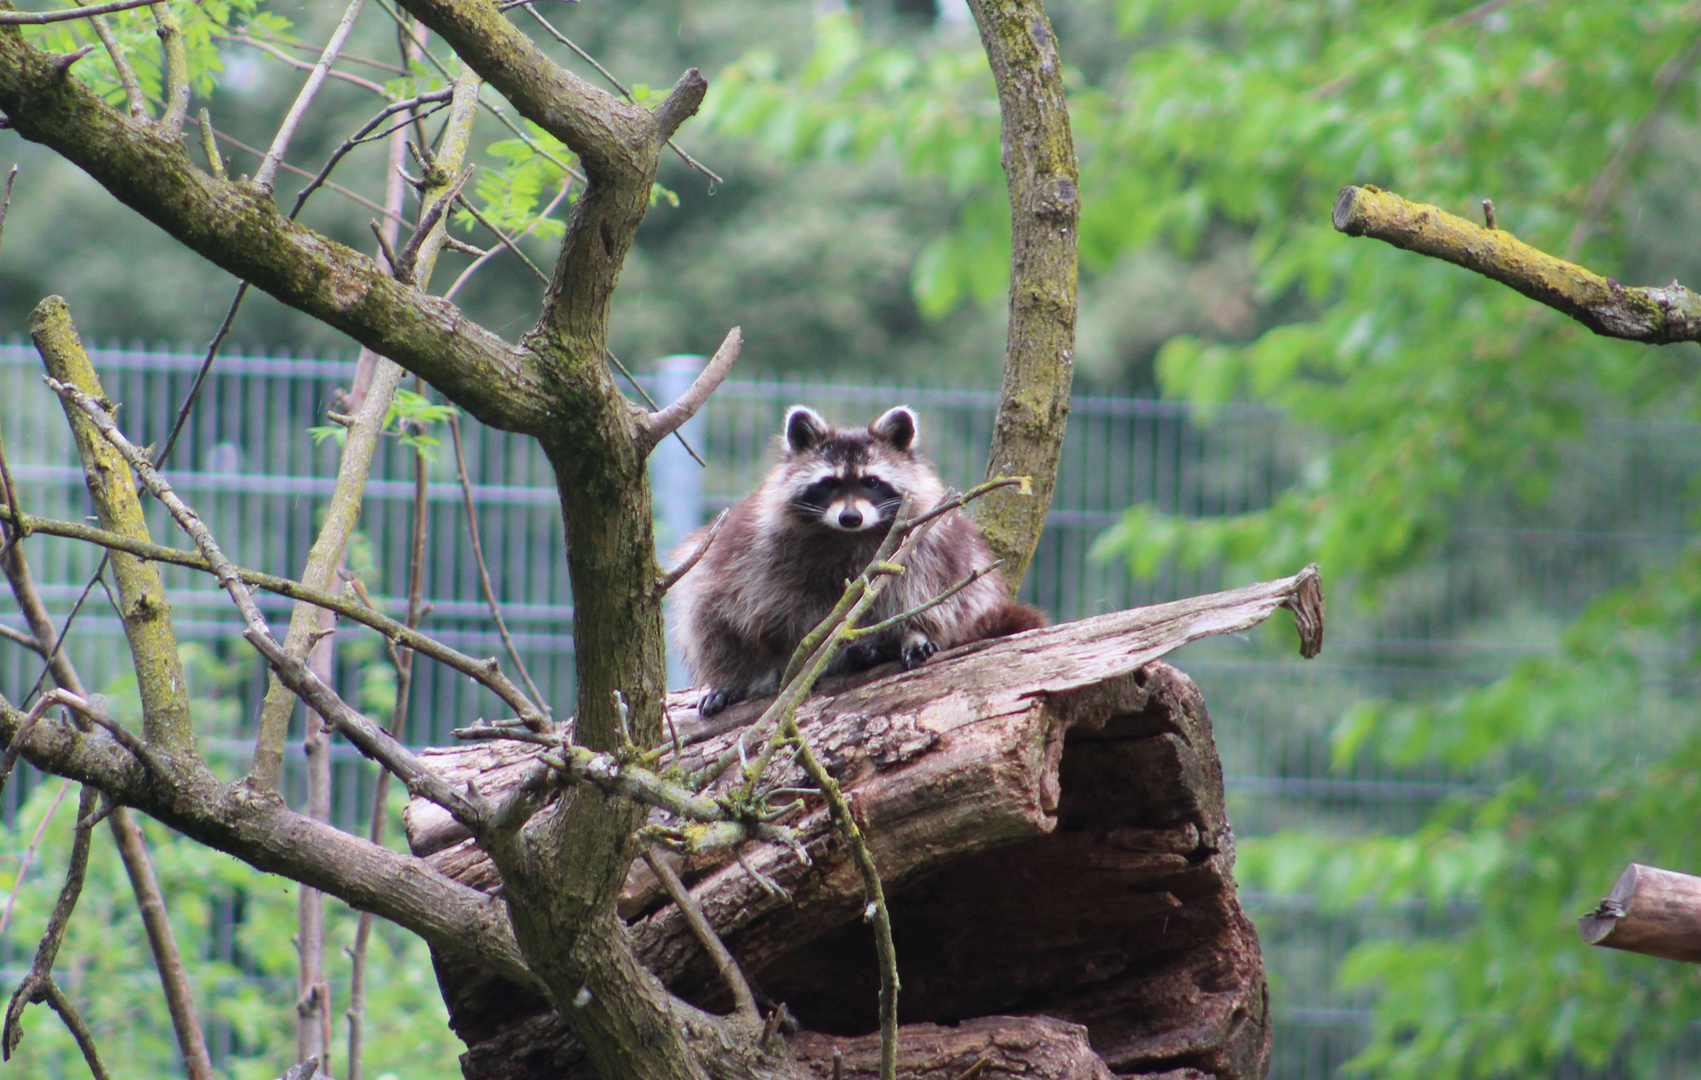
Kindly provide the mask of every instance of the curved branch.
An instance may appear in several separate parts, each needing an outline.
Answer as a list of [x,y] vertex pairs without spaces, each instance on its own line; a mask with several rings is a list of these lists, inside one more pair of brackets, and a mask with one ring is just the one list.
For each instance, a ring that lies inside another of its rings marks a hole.
[[998,89],[1002,119],[1002,159],[1009,191],[1013,236],[1007,345],[1003,384],[986,476],[1021,475],[1032,477],[1032,497],[1004,490],[989,497],[976,512],[976,522],[1003,568],[1011,592],[1018,588],[1032,559],[1052,501],[1069,406],[1077,306],[1077,224],[1080,212],[1078,172],[1064,90],[1062,65],[1042,0],[969,0]]
[[708,84],[693,69],[654,112],[607,93],[552,61],[531,39],[501,15],[494,5],[465,3],[454,0],[401,0],[400,6],[424,23],[524,115],[570,148],[579,157],[591,181],[636,180],[654,167],[655,153],[682,121],[694,112]]
[[742,343],[742,328],[734,326],[729,332],[707,365],[682,395],[674,402],[649,415],[642,436],[641,452],[646,455],[658,442],[690,420],[726,378],[741,349]]
[[394,921],[438,946],[467,957],[524,985],[540,986],[518,952],[503,902],[442,875],[420,859],[395,852],[289,810],[277,796],[253,792],[240,783],[226,786],[202,776],[177,776],[175,784],[159,784],[135,758],[107,739],[96,741],[66,724],[38,724],[22,738],[24,715],[0,697],[0,743],[22,743],[22,756],[38,769],[100,788],[115,802],[135,807],[199,842],[242,859],[249,864],[336,895],[354,907]]
[[196,169],[184,148],[136,127],[82,83],[55,71],[53,57],[29,45],[15,26],[0,28],[0,108],[21,136],[49,147],[86,171],[114,195],[206,259],[416,373],[484,423],[509,431],[534,431],[547,425],[551,397],[532,355],[473,322],[451,303],[391,279],[374,260],[286,219],[264,190],[250,183],[219,181]]
[[1701,341],[1701,298],[1676,282],[1664,287],[1630,287],[1532,247],[1504,231],[1487,229],[1434,206],[1410,202],[1397,195],[1367,185],[1344,187],[1337,196],[1332,213],[1333,227],[1350,236],[1367,236],[1413,252],[1446,261],[1491,278],[1578,321],[1599,335],[1653,344]]

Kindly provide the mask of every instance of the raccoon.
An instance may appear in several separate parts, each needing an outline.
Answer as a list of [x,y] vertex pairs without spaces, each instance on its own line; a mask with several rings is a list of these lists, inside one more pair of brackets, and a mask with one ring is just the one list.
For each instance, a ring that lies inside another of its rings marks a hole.
[[[930,465],[916,453],[919,430],[915,413],[905,406],[890,409],[863,430],[834,428],[813,410],[799,404],[788,409],[781,438],[782,458],[757,490],[734,506],[702,560],[674,586],[675,638],[700,689],[699,711],[707,717],[748,696],[774,692],[797,645],[834,607],[849,580],[862,572],[885,538],[906,494],[917,513],[938,503],[945,487]],[[1009,600],[1003,578],[994,570],[943,603],[841,653],[828,673],[861,670],[892,659],[911,669],[940,649],[1045,625],[1040,612]],[[904,574],[893,577],[861,620],[865,626],[919,606],[995,560],[968,516],[955,511],[934,524],[914,550]],[[702,541],[701,529],[673,555],[676,565]]]

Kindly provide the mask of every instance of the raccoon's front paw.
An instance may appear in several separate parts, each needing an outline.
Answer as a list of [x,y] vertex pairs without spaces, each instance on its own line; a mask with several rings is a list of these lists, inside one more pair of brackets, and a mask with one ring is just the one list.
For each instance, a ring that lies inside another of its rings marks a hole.
[[700,716],[707,717],[714,715],[742,699],[745,695],[730,690],[713,688],[705,688],[698,701],[698,711]]
[[879,647],[869,642],[857,642],[847,647],[844,654],[845,658],[844,663],[845,669],[851,672],[859,672],[866,671],[884,662],[891,657]]
[[901,651],[902,666],[906,670],[910,670],[923,663],[938,651],[938,646],[931,640],[924,637],[914,641],[906,642]]

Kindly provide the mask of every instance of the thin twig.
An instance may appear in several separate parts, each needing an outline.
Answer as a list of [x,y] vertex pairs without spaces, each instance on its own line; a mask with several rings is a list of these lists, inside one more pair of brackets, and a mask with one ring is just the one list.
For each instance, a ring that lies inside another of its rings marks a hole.
[[276,641],[246,586],[199,516],[188,507],[146,458],[118,428],[105,408],[75,387],[49,379],[50,387],[82,411],[131,466],[142,486],[162,502],[180,527],[190,535],[247,624],[243,635],[260,652],[289,688],[342,732],[359,750],[402,778],[411,791],[449,810],[458,820],[476,830],[484,811],[484,800],[470,789],[464,795],[349,705],[310,670],[304,661],[288,652]]
[[109,813],[110,828],[131,881],[186,1069],[189,1080],[213,1080],[214,1075],[204,1035],[196,1013],[192,990],[170,922],[163,897],[140,826],[132,819],[125,807],[109,801],[103,809]]
[[[275,48],[305,50],[316,53],[316,49],[304,42],[279,41],[274,39],[257,37],[250,33],[234,34],[215,33],[209,35],[215,40],[249,44],[257,47],[270,46]],[[411,73],[408,69],[381,61],[344,52],[339,56],[339,60],[354,63],[362,64],[401,76],[405,76]]]
[[1591,186],[1578,221],[1568,236],[1564,250],[1567,261],[1575,258],[1620,182],[1630,162],[1645,146],[1659,117],[1663,114],[1676,91],[1688,82],[1688,77],[1701,59],[1701,37],[1697,37],[1686,50],[1663,66],[1656,78],[1657,92],[1653,101],[1620,143]]
[[132,119],[144,119],[148,113],[146,99],[134,70],[127,57],[126,51],[113,33],[108,22],[102,15],[90,16],[91,27],[111,57],[117,79],[125,92],[128,112]]
[[[648,391],[636,377],[619,359],[614,353],[605,346],[603,355],[621,374],[651,409],[655,411],[661,408]],[[680,430],[675,429],[672,434],[692,458],[702,467],[707,468],[707,463],[685,438]]]
[[457,192],[457,201],[476,220],[497,237],[501,244],[511,251],[542,281],[547,285],[550,279],[519,247],[515,240],[489,220],[463,195]]
[[[395,129],[373,133],[384,121],[399,112],[409,111],[426,104],[443,103],[450,100],[452,90],[445,88],[421,94],[413,98],[387,106],[360,128],[333,151],[322,168],[298,194],[289,216],[293,220],[312,193],[326,183],[331,172],[342,159],[358,145],[393,134]],[[386,220],[392,222],[399,220],[399,207],[391,207]],[[402,126],[412,122],[411,116]]]
[[655,583],[654,595],[658,598],[663,596],[704,557],[727,519],[731,510],[723,510],[705,531],[695,548],[674,568],[666,573]]
[[8,172],[3,193],[0,197],[0,238],[3,238],[4,225],[16,177],[19,169],[15,163]]
[[[401,220],[399,216],[388,210],[378,203],[350,189],[334,182],[326,181],[323,186],[344,196],[359,204],[383,215]],[[216,138],[253,156],[264,158],[265,152],[215,128]],[[279,164],[278,169],[311,180],[315,174],[285,161]]]
[[302,119],[346,41],[356,19],[366,0],[352,0],[347,8],[278,130],[253,179],[255,184],[268,189],[273,187],[276,175],[290,143]]
[[678,400],[650,415],[646,423],[647,449],[652,447],[669,433],[677,430],[699,410],[709,397],[724,381],[742,349],[742,329],[736,325],[729,332],[709,362]]
[[[0,914],[0,935],[3,935],[10,922],[17,897],[25,881],[31,863],[48,826],[72,785],[72,780],[66,779],[50,804],[22,856],[4,910]],[[20,727],[19,739],[26,733]]]
[[208,108],[203,107],[197,111],[197,124],[200,130],[202,149],[212,175],[217,179],[223,181],[229,180],[223,157],[218,150],[213,126]]
[[[315,64],[289,55],[277,46],[271,43],[245,36],[212,35],[216,38],[246,44],[269,54],[292,67],[303,70],[314,70]],[[389,92],[383,85],[355,75],[332,68],[327,71],[327,77],[339,79],[384,96],[388,96]]]
[[0,637],[19,645],[31,651],[44,656],[46,651],[45,646],[32,635],[15,630],[0,623]]
[[495,594],[483,554],[475,504],[465,459],[457,415],[451,412],[448,421],[455,450],[459,482],[461,486],[468,524],[471,545],[480,577],[481,586],[502,641],[527,687],[533,701],[539,704],[547,715],[551,711],[550,707],[532,679],[508,630]]
[[8,1060],[22,1035],[20,1021],[22,1012],[28,1005],[47,1000],[46,988],[72,915],[85,883],[90,850],[91,828],[80,823],[97,809],[100,792],[93,785],[85,784],[80,789],[78,819],[65,880],[38,945],[31,967],[10,1000],[0,1032],[0,1056]]
[[847,631],[847,638],[851,640],[874,635],[898,625],[945,603],[970,585],[999,568],[1003,560],[996,560],[992,564],[975,570],[940,594],[909,610],[899,613],[879,622]]
[[[557,194],[527,227],[514,237],[516,243],[533,233],[540,222],[548,217],[565,199],[571,189],[571,180],[564,182]],[[495,256],[498,249],[492,249],[477,258],[463,270],[443,296],[445,300],[452,299],[465,282],[479,269]]]
[[[110,1080],[110,1076],[99,1057],[92,1031],[54,979],[49,975],[41,990],[42,998],[59,1016],[73,1036],[95,1080]],[[195,1075],[191,1069],[191,1077]]]
[[0,25],[43,25],[114,13],[154,4],[159,0],[111,0],[111,2],[69,9],[45,11],[0,11]]
[[482,102],[483,107],[490,112],[519,139],[532,150],[561,169],[570,177],[577,180],[582,184],[588,183],[584,174],[557,157],[514,122],[499,105],[489,102]]
[[758,1014],[754,996],[738,964],[665,856],[659,854],[652,848],[645,848],[642,854],[645,862],[658,879],[713,962],[732,995],[738,1013],[754,1019]]
[[[546,31],[592,66],[630,102],[637,104],[629,89],[589,54],[568,38],[536,11],[531,2],[521,4],[533,18],[543,26]],[[688,167],[703,174],[715,187],[724,184],[724,179],[700,163],[684,150],[670,137],[666,142]]]
[[[544,717],[522,691],[493,668],[492,661],[464,654],[368,607],[319,590],[310,589],[294,580],[239,567],[235,570],[244,583],[284,597],[335,612],[372,629],[403,646],[415,650],[479,682],[535,724]],[[17,518],[32,532],[89,542],[147,559],[213,574],[214,568],[199,554],[132,539],[79,522],[66,522],[18,513]],[[12,508],[0,504],[0,519],[13,520]]]

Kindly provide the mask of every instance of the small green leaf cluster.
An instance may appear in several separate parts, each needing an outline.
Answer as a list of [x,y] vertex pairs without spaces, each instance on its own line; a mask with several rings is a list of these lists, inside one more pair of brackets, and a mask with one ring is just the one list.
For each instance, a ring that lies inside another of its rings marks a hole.
[[[427,432],[433,424],[445,422],[458,411],[454,405],[436,404],[423,394],[398,388],[386,414],[382,428],[383,433],[396,438],[400,444],[410,448],[428,461],[433,459],[435,450],[440,444],[440,440]],[[316,444],[332,438],[341,446],[346,440],[348,428],[338,423],[309,427],[308,432]]]
[[[192,90],[199,95],[210,95],[225,68],[218,41],[234,35],[251,35],[287,44],[294,43],[291,21],[272,10],[261,10],[263,0],[205,0],[195,3],[171,3],[171,9],[180,23]],[[34,46],[63,55],[92,44],[98,47],[76,65],[76,73],[110,103],[122,109],[126,98],[114,63],[86,18],[23,29]],[[106,15],[113,37],[133,69],[144,96],[158,108],[163,105],[164,72],[155,16],[147,6]]]

